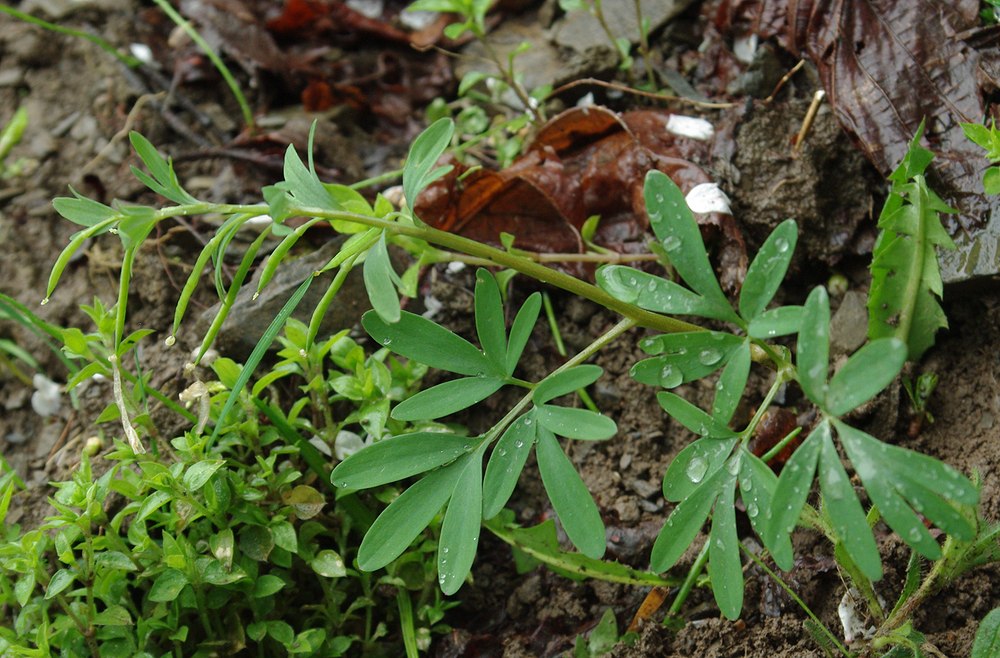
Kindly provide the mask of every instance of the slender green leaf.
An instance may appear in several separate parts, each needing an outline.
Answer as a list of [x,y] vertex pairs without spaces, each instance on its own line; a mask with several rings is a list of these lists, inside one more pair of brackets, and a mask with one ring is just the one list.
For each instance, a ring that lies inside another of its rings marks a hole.
[[358,566],[365,571],[373,571],[383,567],[401,555],[434,518],[451,496],[470,456],[429,474],[407,489],[382,512],[365,535],[358,552]]
[[705,480],[686,498],[675,507],[655,540],[651,556],[651,570],[657,573],[661,573],[671,568],[680,558],[697,536],[729,476],[724,469],[719,469]]
[[530,336],[539,314],[541,306],[541,293],[535,292],[528,297],[518,312],[512,324],[507,348],[505,366],[505,374],[510,377],[513,373]]
[[[766,533],[762,538],[766,546],[773,547],[783,545],[798,523],[800,515],[808,497],[816,469],[822,445],[831,435],[829,422],[824,420],[813,430],[807,438],[795,451],[782,470],[776,486],[772,500],[772,506],[765,512],[765,516],[770,515],[765,524]],[[776,564],[783,570],[791,570],[793,554],[789,553],[774,554]]]
[[731,420],[742,397],[749,375],[751,361],[750,344],[745,341],[742,346],[733,354],[719,378],[716,384],[716,389],[711,416],[721,423],[727,423]]
[[885,338],[871,341],[855,353],[834,376],[830,381],[826,400],[828,411],[835,416],[844,415],[874,397],[893,381],[900,371],[907,357],[907,345],[897,338]]
[[662,391],[657,394],[657,399],[664,410],[673,418],[682,424],[686,428],[699,436],[717,438],[730,438],[738,434],[724,424],[684,399],[672,393],[666,391]]
[[810,294],[804,307],[797,345],[798,352],[797,357],[799,383],[809,399],[821,407],[825,407],[829,361],[829,335],[830,315],[828,297],[825,288],[817,287]]
[[721,467],[732,452],[736,439],[703,438],[695,441],[687,446],[671,461],[663,480],[663,493],[665,498],[672,502],[680,502],[687,498]]
[[604,370],[598,366],[590,364],[577,366],[553,374],[540,381],[532,393],[532,400],[537,406],[590,385],[600,377]]
[[69,188],[75,197],[58,197],[53,200],[53,206],[60,215],[71,222],[87,227],[93,226],[118,214],[115,209],[81,195],[74,188]]
[[495,374],[503,377],[506,373],[496,373],[483,353],[469,342],[437,324],[418,315],[403,311],[398,322],[390,324],[371,311],[362,317],[362,324],[371,337],[396,353],[435,368],[465,375]]
[[186,192],[180,185],[170,161],[162,157],[154,146],[143,136],[133,130],[129,135],[132,147],[153,176],[151,177],[135,167],[131,168],[132,173],[148,188],[166,198],[178,204],[197,203],[196,199]]
[[535,443],[537,422],[532,411],[515,420],[507,429],[496,444],[487,466],[484,483],[483,519],[491,519],[500,513],[512,494],[532,448]]
[[56,571],[52,576],[46,588],[45,599],[50,599],[58,595],[68,588],[73,583],[76,578],[76,574],[71,570],[63,568]]
[[600,268],[596,274],[596,281],[600,287],[615,298],[654,312],[677,315],[696,315],[701,317],[731,321],[737,318],[728,303],[723,304],[703,297],[674,282],[627,266],[608,265]]
[[760,316],[773,298],[785,276],[794,251],[797,239],[797,226],[794,220],[788,219],[777,226],[767,238],[749,267],[740,293],[739,308],[741,316],[749,322]]
[[467,459],[462,472],[456,483],[452,498],[443,519],[437,557],[439,586],[444,594],[451,595],[457,592],[470,572],[477,550],[482,519],[483,482],[482,459],[485,446]]
[[707,569],[714,597],[723,615],[730,620],[738,619],[742,607],[744,584],[735,515],[735,497],[736,477],[729,477],[722,486],[721,492],[714,507],[713,519],[709,537],[709,561]]
[[1000,655],[1000,608],[994,608],[982,620],[977,631],[971,653],[971,658],[993,658]]
[[401,311],[399,297],[393,280],[395,276],[388,253],[384,232],[377,243],[369,250],[363,266],[363,276],[366,289],[374,310],[386,323],[394,323],[399,321]]
[[784,306],[765,311],[751,320],[748,326],[748,335],[754,338],[767,340],[776,337],[800,332],[803,307],[799,306]]
[[391,415],[394,419],[408,421],[435,419],[448,415],[469,407],[489,397],[504,385],[504,380],[493,377],[467,377],[449,381],[424,390],[405,400],[395,407]]
[[716,305],[728,307],[729,303],[720,287],[708,258],[699,228],[681,190],[669,177],[657,170],[652,170],[645,176],[644,197],[647,211],[654,232],[664,248],[671,263],[684,281],[696,292]]
[[544,428],[538,428],[536,455],[544,487],[556,513],[568,537],[583,554],[595,559],[602,557],[606,549],[605,530],[599,511],[592,498],[589,491],[553,434]]
[[871,580],[879,580],[882,575],[882,566],[877,546],[863,510],[828,431],[821,439],[821,449],[819,461],[818,476],[824,504],[833,523],[834,531],[857,566],[865,576]]
[[478,338],[484,353],[498,372],[506,369],[507,340],[503,308],[499,288],[495,279],[487,270],[481,268],[477,270],[474,296],[475,312],[475,320]]
[[611,418],[586,409],[570,408],[545,404],[536,407],[535,414],[537,421],[544,427],[556,435],[578,440],[605,440],[611,438],[617,431],[617,426]]
[[404,196],[410,208],[414,208],[420,193],[432,182],[450,171],[451,167],[435,167],[438,160],[449,145],[454,132],[454,122],[449,118],[443,118],[436,121],[417,137],[412,145],[403,170],[403,186]]
[[283,169],[284,181],[277,186],[288,191],[297,204],[307,207],[312,207],[327,210],[339,210],[329,192],[313,171],[312,171],[302,162],[293,145],[289,144],[285,153]]
[[477,447],[481,442],[479,437],[465,437],[439,432],[414,432],[379,441],[351,455],[335,468],[331,474],[331,480],[335,486],[344,489],[366,489],[397,481],[438,467],[453,461]]
[[778,478],[769,466],[755,455],[744,449],[742,454],[739,477],[740,493],[748,517],[755,532],[764,541],[767,548],[774,556],[777,564],[790,564],[793,560],[793,551],[789,535],[784,533],[776,538],[777,543],[772,545],[766,543],[772,539],[767,531],[767,515],[773,508]]

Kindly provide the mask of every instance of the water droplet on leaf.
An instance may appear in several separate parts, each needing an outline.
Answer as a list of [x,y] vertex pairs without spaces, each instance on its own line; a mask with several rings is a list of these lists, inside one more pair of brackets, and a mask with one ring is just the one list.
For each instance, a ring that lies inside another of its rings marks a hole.
[[703,365],[710,366],[719,362],[722,358],[722,354],[719,350],[708,348],[701,351],[699,355],[699,360]]
[[665,364],[661,370],[659,376],[660,385],[666,388],[673,388],[679,385],[683,382],[683,374],[681,370],[671,364]]
[[663,248],[668,251],[673,251],[677,249],[681,246],[681,239],[674,235],[670,235],[663,239],[662,244]]
[[701,482],[707,472],[709,464],[708,464],[707,460],[699,456],[696,456],[689,462],[685,470],[685,474],[692,483],[697,483]]

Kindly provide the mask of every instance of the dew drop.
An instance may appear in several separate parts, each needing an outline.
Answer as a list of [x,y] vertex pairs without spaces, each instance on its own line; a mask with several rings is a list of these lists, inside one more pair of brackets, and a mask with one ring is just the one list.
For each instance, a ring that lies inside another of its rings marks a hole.
[[753,480],[751,479],[742,480],[742,478],[740,484],[743,491],[748,492],[752,490],[753,486]]
[[756,504],[751,502],[746,507],[747,514],[750,518],[754,518],[758,516],[759,512],[759,508]]
[[715,544],[716,548],[721,551],[725,549],[725,543],[720,539],[716,539]]
[[529,426],[533,423],[533,419],[529,417],[524,419],[524,425]]
[[515,443],[515,447],[518,449],[522,448],[524,446],[524,442],[519,440]]
[[681,246],[681,239],[674,235],[670,235],[663,239],[662,244],[665,250],[669,251],[673,251],[677,249]]
[[381,344],[385,346],[387,346],[391,345],[392,341],[391,337],[386,337],[382,339]]
[[727,470],[731,475],[735,475],[738,473],[740,466],[740,459],[738,456],[729,460],[727,464]]
[[908,539],[912,542],[918,542],[922,537],[919,528],[913,526],[908,533]]
[[699,456],[696,456],[689,462],[685,470],[685,474],[692,483],[700,483],[706,474],[708,469],[708,464],[707,460]]
[[784,253],[788,251],[789,247],[789,243],[786,239],[782,238],[778,238],[775,242],[775,247],[779,253]]
[[711,348],[706,348],[699,353],[699,360],[703,365],[710,366],[719,362],[722,358],[722,353],[718,350]]
[[656,202],[660,204],[664,203],[665,199],[663,195],[664,194],[656,193],[655,198]]
[[498,451],[498,456],[502,457],[506,455],[507,453],[506,449],[502,448],[501,447]]
[[650,279],[650,280],[647,284],[647,290],[651,292],[655,291],[657,287],[657,281],[654,279]]
[[448,553],[450,549],[447,547],[443,547],[442,549],[442,553],[445,554],[447,554]]
[[649,338],[642,341],[641,345],[642,349],[646,350],[650,350],[656,347],[658,341],[653,338]]
[[683,382],[683,374],[681,370],[671,364],[665,364],[662,368],[659,374],[660,385],[666,388],[673,388],[679,385]]

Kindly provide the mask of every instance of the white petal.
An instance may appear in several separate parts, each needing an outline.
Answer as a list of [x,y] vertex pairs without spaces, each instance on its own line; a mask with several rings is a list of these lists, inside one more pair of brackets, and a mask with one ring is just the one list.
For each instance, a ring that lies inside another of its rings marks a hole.
[[711,139],[714,134],[714,128],[710,122],[702,118],[671,114],[668,119],[666,127],[668,131],[676,135],[704,141]]
[[35,390],[31,397],[31,403],[33,410],[41,416],[45,417],[50,416],[58,412],[61,406],[61,386],[40,373],[36,373],[33,377],[33,383]]
[[129,47],[130,52],[133,56],[144,64],[149,65],[155,64],[152,51],[150,47],[143,43],[132,43]]
[[685,200],[692,212],[701,214],[716,213],[731,214],[730,201],[728,197],[719,187],[717,183],[704,183],[696,186],[687,194]]
[[334,452],[337,459],[342,461],[351,455],[356,453],[365,447],[365,442],[358,434],[345,430],[341,430],[336,437],[334,445]]

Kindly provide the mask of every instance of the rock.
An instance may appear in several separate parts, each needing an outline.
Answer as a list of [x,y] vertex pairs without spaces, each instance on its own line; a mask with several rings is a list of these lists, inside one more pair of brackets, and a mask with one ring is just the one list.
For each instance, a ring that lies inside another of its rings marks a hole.
[[[559,46],[581,52],[597,47],[613,48],[606,33],[596,17],[587,11],[570,11],[552,27],[553,41]],[[639,43],[639,31],[634,0],[605,0],[602,5],[603,14],[610,32],[616,39],[624,37],[634,44]],[[680,14],[690,5],[692,0],[641,0],[642,17],[650,22],[650,31],[655,31],[670,19]]]
[[[279,267],[275,276],[264,289],[256,300],[251,299],[259,281],[260,269],[251,282],[245,283],[219,333],[214,346],[221,353],[238,360],[244,360],[250,353],[270,323],[300,284],[315,271],[325,265],[339,250],[344,240],[343,236],[338,236],[313,253],[294,260],[288,260]],[[321,325],[319,335],[322,337],[357,324],[361,316],[370,306],[363,282],[361,268],[357,267],[347,278],[330,307]],[[335,275],[336,269],[325,273],[314,282],[291,316],[308,324],[312,313]],[[199,337],[204,336],[221,306],[221,302],[202,314],[194,327]]]
[[840,355],[851,354],[861,346],[867,339],[868,314],[866,304],[866,294],[856,291],[847,291],[838,309],[831,319],[830,336],[831,355],[835,357]]
[[1000,240],[1000,204],[994,204],[989,220],[982,229],[958,232],[953,236],[957,249],[953,251],[938,250],[938,254],[943,282],[948,285],[960,284],[993,283],[1000,281],[1000,252],[997,245]]

